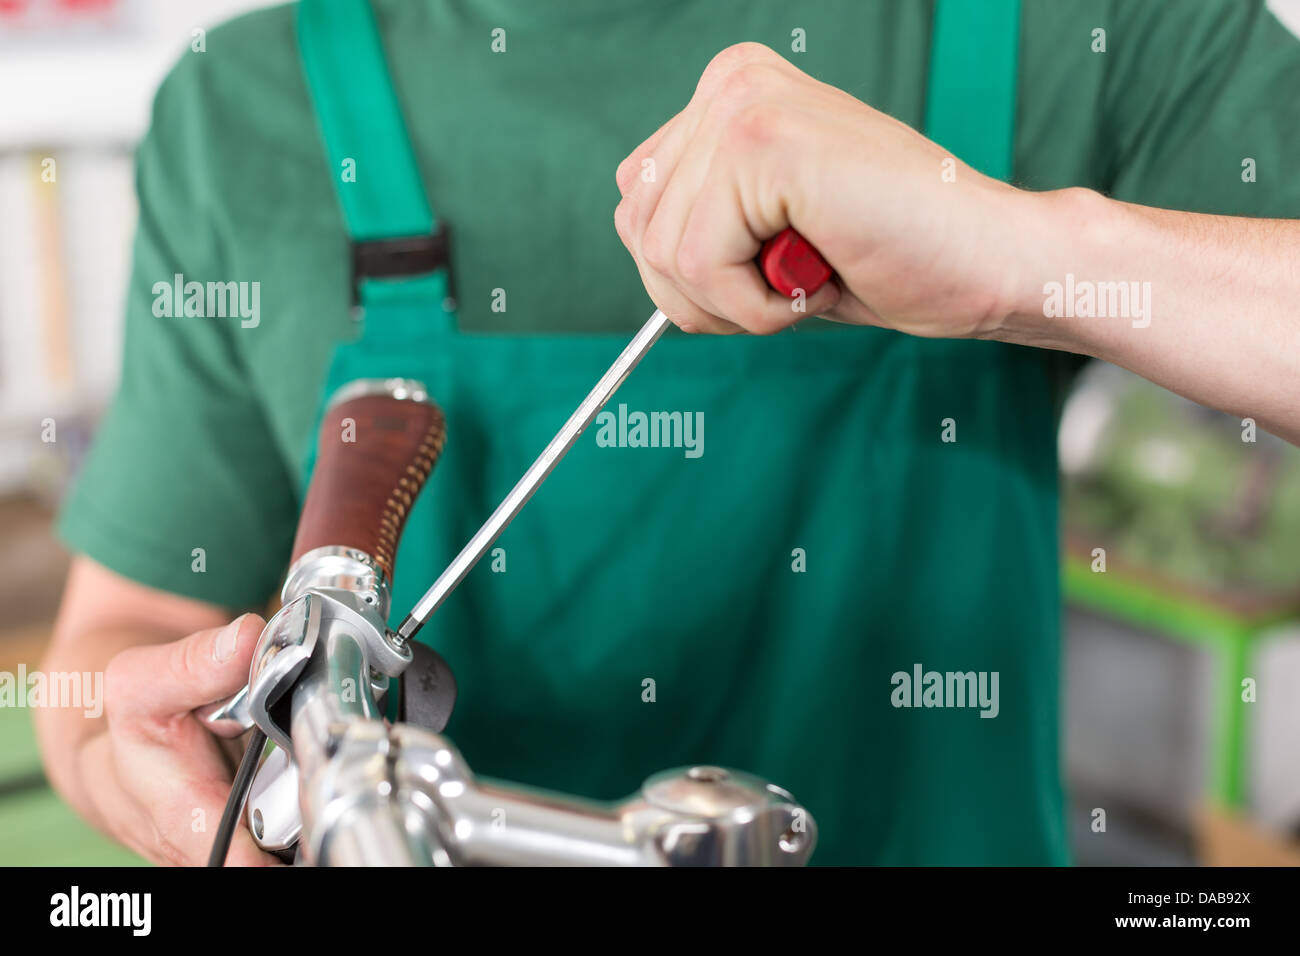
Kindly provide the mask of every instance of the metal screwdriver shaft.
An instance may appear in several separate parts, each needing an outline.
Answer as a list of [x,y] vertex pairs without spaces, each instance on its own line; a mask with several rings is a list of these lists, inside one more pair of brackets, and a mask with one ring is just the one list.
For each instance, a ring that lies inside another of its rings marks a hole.
[[609,399],[667,328],[670,321],[662,311],[656,310],[487,520],[436,580],[400,625],[393,642],[402,647],[413,637],[492,545],[598,414]]
[[[438,578],[403,621],[391,641],[403,648],[489,549],[652,346],[671,322],[663,312],[657,309],[493,513]],[[822,255],[792,228],[787,228],[762,244],[757,263],[768,284],[783,296],[812,295],[831,278],[832,271]]]

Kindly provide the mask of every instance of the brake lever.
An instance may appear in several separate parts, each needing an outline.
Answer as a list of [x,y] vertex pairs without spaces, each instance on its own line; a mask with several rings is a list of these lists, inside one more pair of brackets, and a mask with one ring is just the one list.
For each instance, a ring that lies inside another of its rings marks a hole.
[[227,698],[199,708],[195,712],[199,720],[220,736],[237,736],[233,733],[227,732],[224,724],[233,723],[239,727],[239,734],[251,730],[255,725],[249,705],[249,688],[246,683],[239,691]]

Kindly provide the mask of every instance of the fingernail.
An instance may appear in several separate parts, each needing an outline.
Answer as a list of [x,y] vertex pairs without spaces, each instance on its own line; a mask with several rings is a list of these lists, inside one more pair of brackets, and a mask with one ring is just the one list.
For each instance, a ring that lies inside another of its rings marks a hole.
[[245,615],[241,615],[224,627],[218,635],[213,646],[213,658],[218,663],[223,663],[233,658],[237,649],[238,637]]

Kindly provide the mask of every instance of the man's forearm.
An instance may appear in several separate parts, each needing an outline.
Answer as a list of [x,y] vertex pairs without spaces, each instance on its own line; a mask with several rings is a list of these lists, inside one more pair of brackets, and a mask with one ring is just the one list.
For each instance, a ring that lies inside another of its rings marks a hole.
[[1258,421],[1261,426],[1297,444],[1300,438],[1300,222],[1212,216],[1148,208],[1115,201],[1088,190],[1076,189],[1023,195],[1028,236],[1027,267],[1020,280],[1020,299],[996,337],[1007,341],[1077,352],[1110,361],[1203,404]]

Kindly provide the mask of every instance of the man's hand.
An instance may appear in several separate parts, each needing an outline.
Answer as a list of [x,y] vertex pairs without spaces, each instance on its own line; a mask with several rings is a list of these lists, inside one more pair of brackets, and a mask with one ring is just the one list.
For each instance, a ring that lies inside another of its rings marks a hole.
[[[1082,187],[1033,194],[983,176],[922,135],[831,86],[815,81],[763,46],[743,43],[723,51],[707,67],[689,104],[622,162],[616,175],[622,195],[614,221],[655,304],[686,331],[772,333],[810,314],[932,337],[976,337],[1080,353],[1113,362],[1207,406],[1248,418],[1300,445],[1300,327],[1294,306],[1300,295],[1300,222],[1178,213],[1119,202]],[[764,241],[791,225],[829,261],[839,279],[808,299],[805,311],[766,286],[752,260]],[[1134,289],[1131,306],[1101,311],[1058,301],[1077,276],[1087,288]]]
[[[686,331],[772,333],[814,313],[851,323],[883,325],[920,335],[954,337],[993,335],[1021,296],[1024,252],[1034,230],[1018,216],[1024,193],[979,174],[912,129],[835,88],[814,80],[762,45],[745,43],[724,50],[707,67],[689,104],[623,161],[616,174],[623,197],[614,216],[619,235],[634,257],[651,299]],[[791,225],[826,257],[839,279],[808,299],[805,311],[795,311],[791,301],[767,287],[753,262],[762,242]]]
[[[75,560],[51,648],[41,666],[43,671],[103,671],[103,715],[93,718],[76,709],[49,707],[36,711],[36,727],[48,776],[61,795],[100,829],[151,861],[175,865],[203,865],[208,858],[242,748],[237,739],[219,739],[192,711],[225,698],[246,684],[256,642],[264,623],[257,614],[246,614],[227,623],[229,613],[213,606],[146,588],[80,557]],[[227,865],[275,865],[280,861],[257,848],[246,828],[236,830]],[[191,628],[189,637],[170,638]]]
[[[231,695],[246,683],[254,647],[265,621],[255,614],[247,614],[220,628],[203,630],[171,643],[127,648],[112,659],[105,672],[105,713],[108,731],[89,740],[80,754],[84,773],[97,784],[93,796],[115,838],[158,863],[201,866],[206,862],[232,781],[232,753],[194,713],[195,709]],[[279,862],[257,848],[246,828],[237,828],[228,857],[228,865],[265,865]]]

